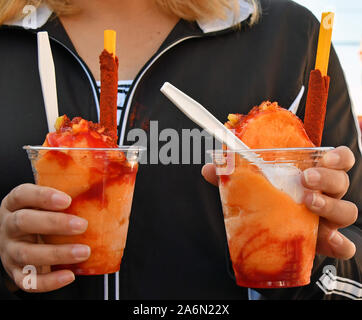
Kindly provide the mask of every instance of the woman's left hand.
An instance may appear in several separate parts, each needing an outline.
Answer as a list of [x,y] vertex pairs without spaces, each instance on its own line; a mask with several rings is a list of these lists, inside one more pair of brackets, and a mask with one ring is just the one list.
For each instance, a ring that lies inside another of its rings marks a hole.
[[[347,201],[341,199],[346,194],[349,187],[349,179],[347,172],[353,167],[355,160],[353,153],[349,148],[342,146],[328,152],[322,159],[318,167],[308,169],[303,172],[302,183],[308,190],[305,194],[304,201],[305,205],[312,211],[320,216],[320,220],[317,244],[317,252],[323,255],[345,260],[353,257],[356,250],[355,245],[337,230],[346,227],[354,223],[358,216],[358,208],[354,203]],[[217,185],[217,179],[214,164],[206,164],[202,169],[202,174],[207,182]]]
[[355,245],[338,231],[338,229],[346,227],[354,223],[358,217],[358,208],[354,203],[340,199],[347,193],[349,186],[349,179],[347,172],[353,167],[355,160],[353,153],[348,147],[339,147],[327,153],[322,159],[319,167],[308,169],[304,171],[302,181],[305,187],[312,190],[305,195],[304,202],[309,209],[320,216],[320,221],[317,244],[317,252],[324,255],[341,259],[348,259],[354,256],[356,250]]

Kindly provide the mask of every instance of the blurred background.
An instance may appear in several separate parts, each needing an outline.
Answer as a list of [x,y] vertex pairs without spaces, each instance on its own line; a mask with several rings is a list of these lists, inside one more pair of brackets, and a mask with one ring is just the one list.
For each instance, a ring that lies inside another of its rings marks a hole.
[[293,0],[306,7],[313,12],[320,22],[322,11],[332,11],[336,14],[334,23],[333,36],[332,40],[344,70],[353,104],[356,115],[362,116],[362,43],[362,0]]

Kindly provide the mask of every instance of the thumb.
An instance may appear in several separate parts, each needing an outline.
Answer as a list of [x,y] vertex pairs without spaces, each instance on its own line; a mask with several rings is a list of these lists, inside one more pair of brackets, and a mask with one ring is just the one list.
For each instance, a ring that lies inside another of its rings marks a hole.
[[218,181],[216,173],[216,169],[214,164],[208,163],[202,167],[201,173],[205,180],[211,184],[218,186]]

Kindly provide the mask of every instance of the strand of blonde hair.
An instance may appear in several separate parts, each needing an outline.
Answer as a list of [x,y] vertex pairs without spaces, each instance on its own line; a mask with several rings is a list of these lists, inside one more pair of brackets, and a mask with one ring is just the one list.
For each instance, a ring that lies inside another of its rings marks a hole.
[[[158,5],[167,13],[171,13],[183,19],[191,21],[206,21],[216,19],[222,19],[226,17],[226,9],[235,11],[235,17],[239,12],[238,0],[155,0]],[[68,15],[77,12],[77,9],[72,4],[71,0],[1,0],[0,7],[0,25],[6,22],[19,19],[23,17],[23,8],[27,5],[32,5],[36,7],[46,3],[57,15]],[[245,0],[254,7],[254,13],[251,17],[250,24],[254,24],[258,20],[260,13],[260,9],[258,0]]]

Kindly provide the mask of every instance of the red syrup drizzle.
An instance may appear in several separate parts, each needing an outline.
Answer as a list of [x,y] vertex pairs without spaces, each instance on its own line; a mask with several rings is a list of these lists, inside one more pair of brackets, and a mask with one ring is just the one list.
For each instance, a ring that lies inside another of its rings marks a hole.
[[109,149],[117,147],[109,130],[98,123],[84,120],[80,117],[76,117],[71,120],[64,115],[60,126],[56,132],[49,133],[43,146],[50,147],[60,147],[69,148],[64,151],[52,150],[47,152],[44,156],[50,161],[54,160],[64,169],[69,165],[74,162],[74,157],[84,158],[84,166],[87,167],[87,161],[89,164],[90,176],[93,181],[89,181],[90,188],[72,199],[72,204],[67,211],[71,212],[73,207],[80,203],[88,201],[98,202],[100,208],[107,207],[108,201],[105,195],[105,189],[114,184],[134,184],[138,167],[138,165],[130,166],[124,153],[120,151],[105,150],[93,151],[86,150],[82,151],[74,150],[70,149],[84,145],[88,148],[101,148]]
[[[272,238],[267,235],[268,230],[260,230],[246,241],[244,246],[240,250],[240,252],[235,262],[232,263],[238,285],[253,288],[264,287],[277,288],[285,285],[290,286],[294,286],[301,285],[298,281],[301,271],[301,262],[303,259],[303,247],[306,241],[303,236],[298,236],[284,241],[279,239]],[[277,245],[279,253],[284,251],[287,256],[287,261],[281,266],[279,270],[272,272],[263,272],[259,270],[253,271],[249,269],[245,270],[244,266],[248,264],[248,259],[251,255],[260,250],[265,250],[265,247],[271,245]],[[253,247],[251,242],[260,237],[264,237],[266,239],[257,247]]]
[[[102,178],[101,180],[91,184],[90,188],[72,199],[72,205],[68,209],[69,212],[72,212],[72,207],[77,206],[81,203],[88,202],[92,201],[92,202],[97,204],[100,210],[108,206],[108,199],[106,195],[105,190],[114,184],[134,184],[136,177],[137,167],[133,168],[132,169],[118,164],[113,164],[113,166],[119,168],[119,172],[115,176],[114,172],[109,174],[101,174]],[[115,169],[113,167],[112,171]]]

